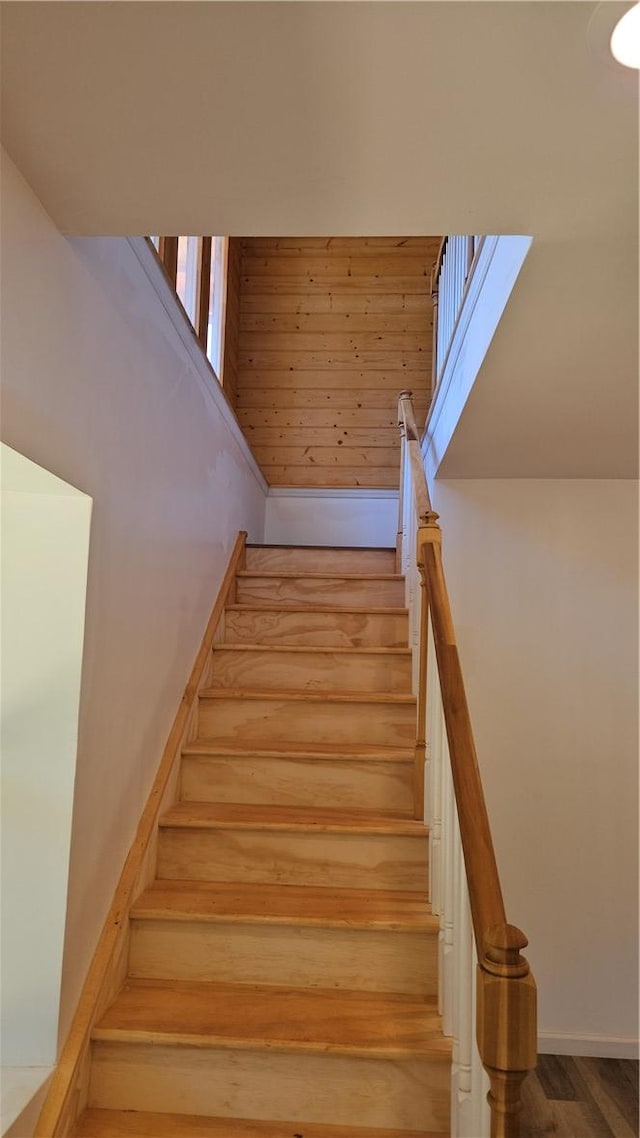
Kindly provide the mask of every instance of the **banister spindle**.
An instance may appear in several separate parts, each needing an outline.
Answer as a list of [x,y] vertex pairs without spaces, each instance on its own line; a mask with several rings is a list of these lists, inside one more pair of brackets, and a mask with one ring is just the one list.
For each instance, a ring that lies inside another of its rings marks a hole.
[[428,596],[425,584],[424,566],[418,561],[419,580],[420,584],[418,601],[420,625],[418,650],[419,654],[419,674],[417,700],[417,720],[416,741],[414,755],[414,814],[417,819],[425,819],[425,772],[426,750],[426,714],[427,692],[427,663],[429,616]]
[[430,767],[429,798],[429,897],[434,915],[439,916],[442,909],[442,860],[441,856],[442,824],[443,741],[444,735],[443,711],[439,686],[436,677],[436,661],[432,634],[429,638],[429,660],[428,667],[429,687],[427,709],[429,720],[429,753]]

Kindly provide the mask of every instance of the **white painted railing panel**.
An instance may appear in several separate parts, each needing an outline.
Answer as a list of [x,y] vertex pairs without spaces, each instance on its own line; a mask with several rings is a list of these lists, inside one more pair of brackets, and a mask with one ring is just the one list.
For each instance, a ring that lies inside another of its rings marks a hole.
[[448,352],[452,341],[457,320],[462,307],[467,280],[470,275],[479,237],[463,235],[449,235],[446,240],[437,286],[438,295],[435,384],[436,388],[444,369]]
[[[475,1138],[479,1136],[483,1138],[490,1135],[491,1127],[490,1110],[487,1097],[490,1089],[489,1079],[484,1069],[476,1043],[474,1033],[471,1061],[471,1087],[470,1130],[457,1138]],[[477,970],[475,965],[472,971],[472,1009],[475,1017],[477,985]]]

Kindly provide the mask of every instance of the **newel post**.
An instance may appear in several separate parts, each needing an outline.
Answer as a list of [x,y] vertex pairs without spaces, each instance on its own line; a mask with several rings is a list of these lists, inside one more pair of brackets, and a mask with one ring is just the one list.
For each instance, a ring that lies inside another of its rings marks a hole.
[[492,1086],[487,1097],[491,1110],[491,1138],[520,1138],[521,1086],[528,1072],[536,1066],[537,1052],[536,1021],[536,987],[526,959],[520,953],[528,942],[524,934],[515,926],[504,924],[489,929],[485,934],[482,957],[478,963],[477,986],[477,1018],[476,1023],[478,1050]]

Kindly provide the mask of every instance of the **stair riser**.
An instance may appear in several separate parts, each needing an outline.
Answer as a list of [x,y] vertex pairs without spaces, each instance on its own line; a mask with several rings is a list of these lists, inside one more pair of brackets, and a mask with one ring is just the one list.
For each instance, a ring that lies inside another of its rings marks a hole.
[[357,550],[308,547],[288,548],[258,548],[246,547],[246,570],[254,572],[312,573],[381,574],[392,574],[396,572],[396,556],[394,550]]
[[267,577],[237,578],[237,603],[332,605],[340,606],[403,607],[405,603],[405,586],[403,580],[330,579],[302,577],[271,578]]
[[309,745],[329,743],[345,745],[414,746],[416,731],[416,712],[413,704],[343,702],[328,700],[308,703],[303,700],[224,698],[209,698],[205,696],[200,699],[198,733],[201,738],[241,744],[275,744],[283,742]]
[[427,890],[427,838],[392,835],[345,834],[283,831],[166,827],[160,830],[158,849],[158,878],[169,879],[291,884],[296,885],[308,884],[332,887],[407,890]]
[[261,651],[214,650],[211,686],[223,688],[274,690],[280,689],[318,691],[333,691],[337,690],[373,692],[408,693],[411,689],[411,656],[365,654],[353,656],[340,653],[291,652],[275,651],[266,648]]
[[437,938],[424,931],[328,928],[273,924],[253,924],[151,919],[132,921],[129,964],[129,975],[142,978],[269,984],[304,988],[313,987],[433,996],[437,995]]
[[190,1113],[231,1117],[278,1118],[339,1125],[354,1125],[449,1132],[449,1062],[422,1058],[381,1060],[297,1052],[292,1054],[262,1050],[235,1050],[102,1042],[94,1043],[89,1105],[102,1108],[172,1112],[189,1109]]
[[245,612],[232,610],[225,613],[225,641],[238,643],[338,647],[402,647],[408,644],[408,618],[407,614],[322,613],[286,612],[249,610]]
[[413,763],[366,762],[347,759],[340,761],[252,758],[185,756],[182,760],[181,797],[183,801],[226,802],[327,807],[356,808],[393,811],[409,814],[413,811]]

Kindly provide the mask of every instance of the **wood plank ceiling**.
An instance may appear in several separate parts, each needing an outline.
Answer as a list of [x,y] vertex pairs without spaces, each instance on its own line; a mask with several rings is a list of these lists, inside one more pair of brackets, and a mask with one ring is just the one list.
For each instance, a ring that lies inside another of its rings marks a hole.
[[438,253],[440,237],[242,238],[241,251],[239,334],[234,399],[238,418],[268,482],[275,486],[316,487],[397,487],[400,470],[396,406],[399,391],[407,387],[415,392],[418,421],[425,421],[431,372],[432,336],[430,274]]

